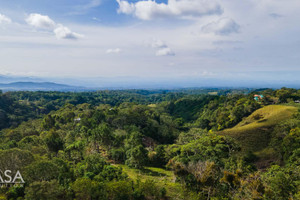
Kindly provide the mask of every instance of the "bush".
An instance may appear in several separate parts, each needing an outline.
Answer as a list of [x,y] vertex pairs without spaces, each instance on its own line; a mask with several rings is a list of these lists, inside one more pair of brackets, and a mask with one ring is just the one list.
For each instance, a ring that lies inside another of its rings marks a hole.
[[130,167],[136,168],[140,169],[143,168],[147,161],[147,150],[141,145],[139,145],[130,149],[126,152],[127,159],[125,163],[127,165]]
[[88,178],[79,178],[73,183],[71,187],[74,192],[75,196],[77,200],[81,200],[100,199],[105,199],[106,195],[105,191],[105,187],[104,184],[94,181]]
[[64,192],[62,188],[58,183],[57,180],[50,180],[52,181],[48,181],[34,182],[27,187],[26,186],[25,195],[25,199],[28,200],[63,200],[65,199]]
[[116,149],[114,148],[110,150],[109,153],[110,158],[117,162],[124,162],[126,158],[126,154],[124,149],[122,148]]

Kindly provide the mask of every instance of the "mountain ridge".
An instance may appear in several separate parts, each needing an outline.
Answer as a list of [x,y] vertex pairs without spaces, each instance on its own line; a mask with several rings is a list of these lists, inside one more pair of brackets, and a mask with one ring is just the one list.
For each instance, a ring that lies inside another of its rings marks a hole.
[[82,91],[87,90],[87,88],[80,86],[73,86],[65,84],[61,84],[53,82],[44,82],[24,81],[17,81],[19,82],[4,83],[0,83],[0,90],[7,91]]

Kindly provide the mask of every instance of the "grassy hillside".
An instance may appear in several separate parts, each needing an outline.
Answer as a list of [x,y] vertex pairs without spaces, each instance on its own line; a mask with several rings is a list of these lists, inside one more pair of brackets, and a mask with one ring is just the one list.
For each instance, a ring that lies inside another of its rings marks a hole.
[[138,180],[138,179],[142,181],[150,180],[155,182],[160,188],[166,188],[167,196],[171,199],[178,200],[185,199],[189,199],[193,198],[191,197],[192,193],[189,194],[185,193],[183,188],[181,184],[177,182],[175,182],[176,178],[173,171],[166,170],[161,168],[149,167],[145,167],[143,170],[130,168],[128,166],[124,165],[116,165],[120,167],[121,167],[132,180]]
[[244,151],[248,151],[249,150],[255,152],[261,151],[267,147],[270,141],[271,137],[271,133],[275,125],[281,122],[290,118],[296,111],[297,113],[297,108],[292,106],[275,105],[271,105],[262,108],[256,111],[233,128],[225,130],[219,133],[231,136],[239,141]]

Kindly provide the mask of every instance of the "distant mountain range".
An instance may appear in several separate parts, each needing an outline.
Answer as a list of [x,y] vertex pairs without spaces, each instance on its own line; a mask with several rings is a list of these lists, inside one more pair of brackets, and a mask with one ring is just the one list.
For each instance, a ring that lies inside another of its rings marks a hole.
[[0,73],[0,83],[4,83],[21,82],[48,82],[44,80],[43,79],[36,77],[25,76],[21,76],[5,75],[1,75]]
[[[85,91],[108,90],[137,89],[171,89],[194,88],[222,88],[226,87],[235,88],[279,88],[283,87],[300,88],[300,82],[291,78],[289,73],[279,72],[262,72],[258,74],[249,72],[249,76],[255,78],[245,78],[239,75],[228,77],[219,78],[213,77],[171,77],[167,78],[157,77],[110,77],[60,77],[62,76],[54,77],[19,76],[13,75],[4,75],[0,74],[0,90],[7,91],[71,91],[78,92]],[[300,71],[292,73],[300,75]],[[269,77],[267,79],[263,77]]]
[[72,86],[63,84],[59,84],[51,82],[13,82],[11,83],[0,83],[0,90],[5,91],[3,92],[10,91],[65,91],[63,92],[72,91],[83,91],[88,90],[88,88],[82,87]]

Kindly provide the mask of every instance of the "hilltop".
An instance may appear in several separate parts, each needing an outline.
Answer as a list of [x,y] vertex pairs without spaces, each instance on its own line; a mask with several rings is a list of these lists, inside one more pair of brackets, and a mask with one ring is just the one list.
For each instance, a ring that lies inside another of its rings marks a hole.
[[230,136],[235,139],[241,146],[243,152],[253,152],[257,158],[255,164],[257,168],[262,169],[269,167],[272,163],[276,163],[280,162],[280,156],[276,152],[273,147],[270,146],[270,143],[274,136],[273,132],[277,125],[282,122],[286,121],[292,118],[293,114],[297,113],[297,108],[292,106],[276,105],[270,105],[257,110],[237,125],[235,127],[221,131],[220,134]]
[[255,151],[253,152],[259,151],[267,147],[270,141],[271,137],[271,133],[274,127],[275,126],[282,121],[286,120],[292,117],[292,115],[297,112],[297,108],[292,106],[274,105],[269,105],[258,110],[254,112],[233,128],[227,129],[220,132],[222,134],[230,136],[236,139],[241,145],[243,150],[247,151],[248,150]]

